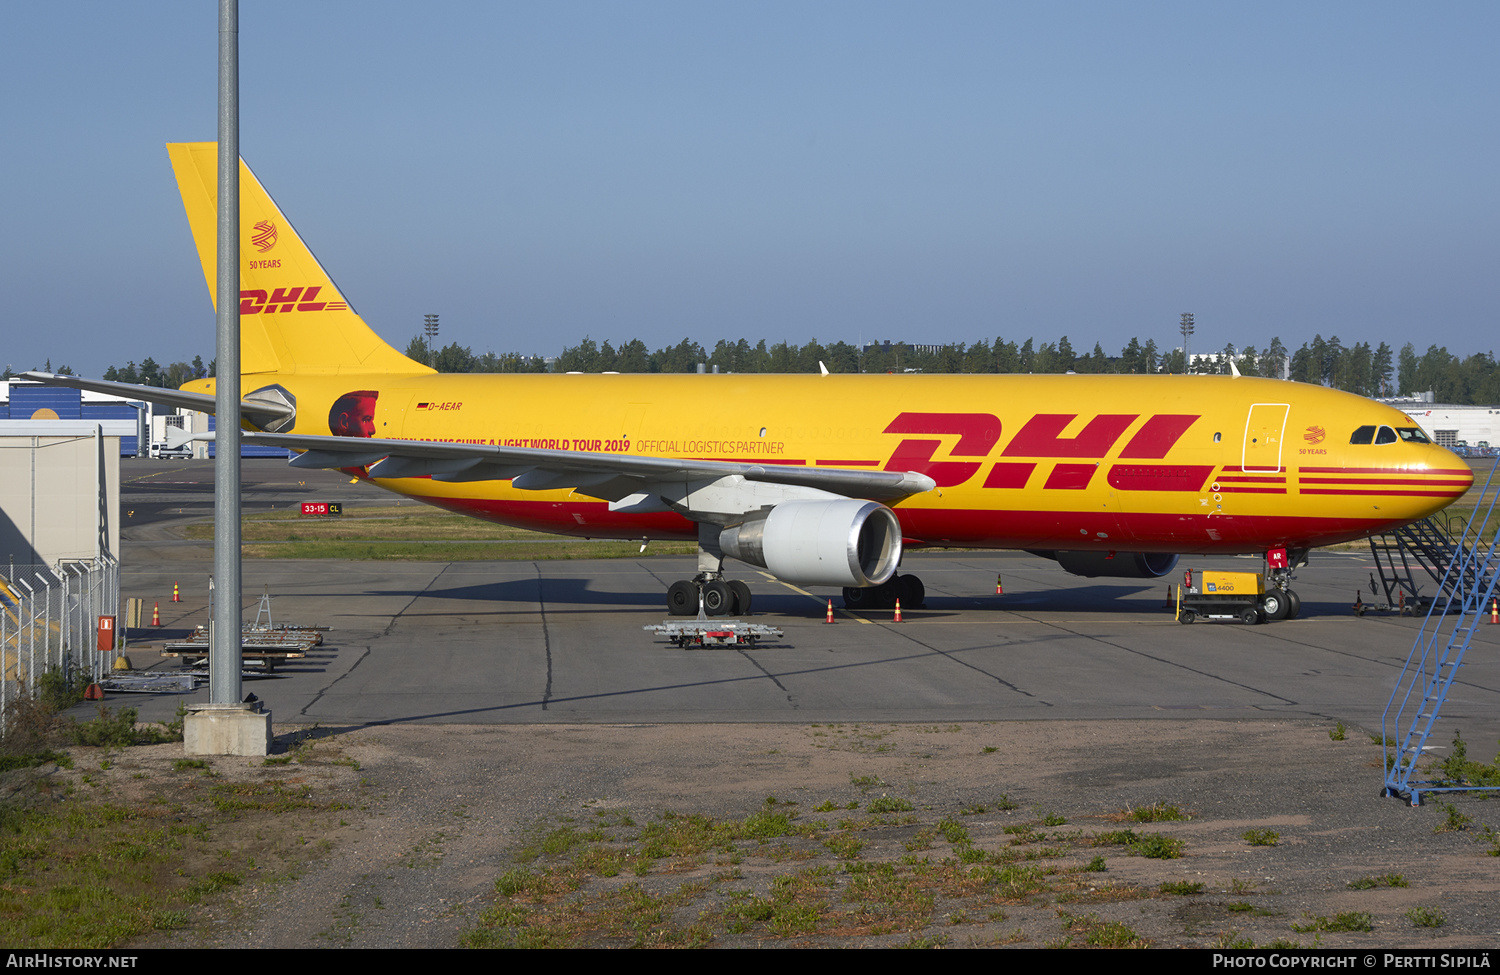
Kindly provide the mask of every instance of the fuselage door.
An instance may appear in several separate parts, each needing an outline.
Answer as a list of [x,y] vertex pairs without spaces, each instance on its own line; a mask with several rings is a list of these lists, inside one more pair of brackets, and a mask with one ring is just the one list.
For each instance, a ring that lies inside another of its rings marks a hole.
[[1253,404],[1249,410],[1243,444],[1242,467],[1245,472],[1275,472],[1281,470],[1283,437],[1289,404]]

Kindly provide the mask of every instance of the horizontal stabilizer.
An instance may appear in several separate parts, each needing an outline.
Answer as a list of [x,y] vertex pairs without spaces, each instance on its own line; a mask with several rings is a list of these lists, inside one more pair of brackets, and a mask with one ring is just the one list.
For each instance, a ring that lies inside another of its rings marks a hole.
[[175,449],[189,443],[204,439],[212,438],[215,434],[195,434],[191,431],[169,426],[165,432],[165,444],[170,449]]
[[[211,394],[62,375],[34,372],[26,372],[17,377],[36,381],[45,385],[67,387],[119,396],[171,407],[212,414],[217,411],[216,397]],[[256,392],[253,399],[248,397],[241,400],[240,411],[242,418],[261,428],[273,428],[295,417],[295,408],[287,403],[265,398],[261,390]]]

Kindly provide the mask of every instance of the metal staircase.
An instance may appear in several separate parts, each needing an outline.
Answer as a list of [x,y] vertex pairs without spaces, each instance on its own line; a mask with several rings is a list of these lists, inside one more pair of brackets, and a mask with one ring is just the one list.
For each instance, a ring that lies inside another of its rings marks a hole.
[[[1492,517],[1500,487],[1493,467],[1469,521],[1465,524],[1457,543],[1447,542],[1450,553],[1448,564],[1437,579],[1439,595],[1432,600],[1423,623],[1382,718],[1382,741],[1398,747],[1393,757],[1387,757],[1384,792],[1387,796],[1408,795],[1413,806],[1420,804],[1420,793],[1482,789],[1492,791],[1500,787],[1471,785],[1445,778],[1418,780],[1418,764],[1477,628],[1486,625],[1500,572]],[[1407,535],[1409,550],[1424,544],[1427,555],[1439,548],[1426,527]]]
[[[1386,599],[1386,608],[1407,607],[1414,612],[1430,604],[1437,604],[1444,613],[1463,604],[1467,592],[1488,586],[1495,569],[1486,564],[1460,559],[1458,571],[1449,574],[1461,541],[1468,536],[1469,521],[1461,517],[1444,519],[1441,523],[1436,516],[1369,538],[1372,556]],[[1422,590],[1428,581],[1436,586],[1434,596],[1424,596]],[[1372,594],[1378,595],[1372,580]]]

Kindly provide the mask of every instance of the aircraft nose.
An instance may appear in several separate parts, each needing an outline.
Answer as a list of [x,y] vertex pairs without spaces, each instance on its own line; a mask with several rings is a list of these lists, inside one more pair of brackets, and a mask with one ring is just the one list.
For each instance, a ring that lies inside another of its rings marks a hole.
[[1426,514],[1431,514],[1461,499],[1474,483],[1474,473],[1465,460],[1443,447],[1433,445],[1428,450],[1423,473],[1424,484],[1423,494],[1428,502]]

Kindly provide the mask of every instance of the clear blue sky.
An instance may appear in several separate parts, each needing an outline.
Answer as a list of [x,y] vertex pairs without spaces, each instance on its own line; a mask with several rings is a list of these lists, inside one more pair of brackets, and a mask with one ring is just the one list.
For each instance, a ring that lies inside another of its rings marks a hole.
[[[1173,346],[1180,312],[1196,313],[1195,351],[1323,336],[1484,352],[1497,346],[1497,45],[1500,5],[1492,3],[947,3],[805,2],[313,3],[241,1],[242,153],[370,325],[403,348],[429,311],[442,315],[442,338],[484,350],[553,354],[585,337],[661,345],[691,339],[971,341],[1028,336],[1116,353],[1132,335]],[[4,110],[0,362],[26,369],[48,358],[93,376],[125,360],[211,358],[213,318],[163,144],[215,138],[216,3],[121,4],[52,0],[7,5],[0,57]]]

